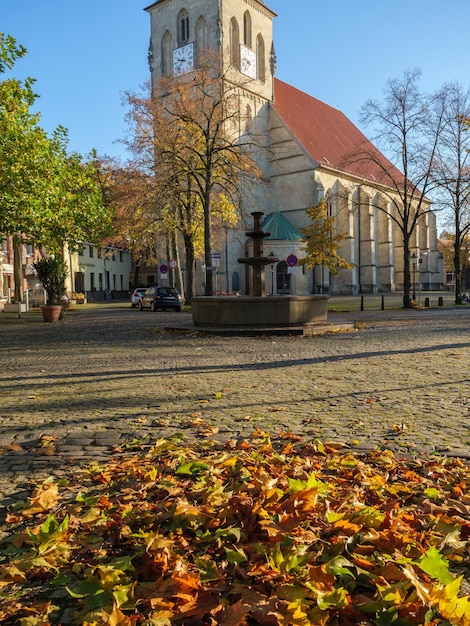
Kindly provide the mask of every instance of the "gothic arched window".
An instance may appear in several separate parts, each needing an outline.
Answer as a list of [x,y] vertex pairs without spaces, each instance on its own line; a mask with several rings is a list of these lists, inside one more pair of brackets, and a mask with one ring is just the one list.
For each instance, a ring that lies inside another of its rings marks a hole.
[[251,16],[248,10],[244,14],[244,19],[243,23],[244,29],[244,36],[243,41],[245,46],[251,49],[252,45],[252,25]]
[[198,20],[196,26],[196,51],[197,57],[198,63],[204,55],[208,48],[208,28],[206,19],[202,15]]
[[170,32],[166,31],[162,39],[161,50],[162,68],[161,66],[162,76],[170,76],[171,72],[172,64],[171,56],[172,52],[172,37]]
[[178,21],[177,25],[178,31],[178,44],[183,45],[189,41],[189,15],[187,11],[183,8],[178,15]]
[[257,77],[263,82],[265,82],[265,68],[266,64],[265,51],[265,46],[263,37],[259,34],[257,38],[256,44],[257,50],[256,49],[257,55]]
[[238,21],[233,17],[230,23],[230,58],[231,64],[238,68],[240,64],[239,61],[240,39]]

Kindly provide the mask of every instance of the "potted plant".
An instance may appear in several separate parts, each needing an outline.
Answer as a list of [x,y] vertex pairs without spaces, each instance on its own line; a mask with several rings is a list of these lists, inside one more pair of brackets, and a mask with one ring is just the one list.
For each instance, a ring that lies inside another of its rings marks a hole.
[[61,257],[49,256],[41,259],[32,265],[36,271],[38,280],[40,281],[46,291],[47,297],[46,305],[41,307],[43,317],[45,322],[57,322],[61,316],[63,307],[61,301],[65,295],[65,279],[67,275],[67,271],[66,266]]

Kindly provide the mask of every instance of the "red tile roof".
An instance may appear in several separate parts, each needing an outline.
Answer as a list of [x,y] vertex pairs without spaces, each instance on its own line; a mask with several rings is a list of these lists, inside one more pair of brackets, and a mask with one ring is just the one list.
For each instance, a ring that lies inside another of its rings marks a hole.
[[[323,167],[337,170],[377,182],[381,182],[386,185],[390,183],[383,171],[382,166],[390,172],[395,172],[395,176],[402,176],[392,163],[382,155],[354,124],[340,111],[301,91],[275,78],[275,98],[273,107],[309,155]],[[376,158],[380,160],[382,167],[372,161],[354,160],[350,157],[360,149],[375,152]]]

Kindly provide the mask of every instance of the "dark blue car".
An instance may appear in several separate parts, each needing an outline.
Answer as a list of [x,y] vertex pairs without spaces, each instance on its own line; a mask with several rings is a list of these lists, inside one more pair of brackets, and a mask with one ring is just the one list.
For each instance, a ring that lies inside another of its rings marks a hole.
[[180,313],[182,306],[182,298],[176,288],[164,286],[153,286],[146,289],[146,291],[142,294],[139,305],[140,310],[148,308],[153,311],[172,309]]

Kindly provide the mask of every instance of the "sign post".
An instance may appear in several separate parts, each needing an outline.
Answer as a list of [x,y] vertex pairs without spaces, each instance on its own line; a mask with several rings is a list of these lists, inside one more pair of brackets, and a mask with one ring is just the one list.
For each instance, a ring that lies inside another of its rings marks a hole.
[[174,287],[176,283],[175,278],[175,271],[178,266],[178,264],[177,260],[170,260],[169,263],[169,268],[171,269],[172,275],[172,282],[171,286],[173,286]]

